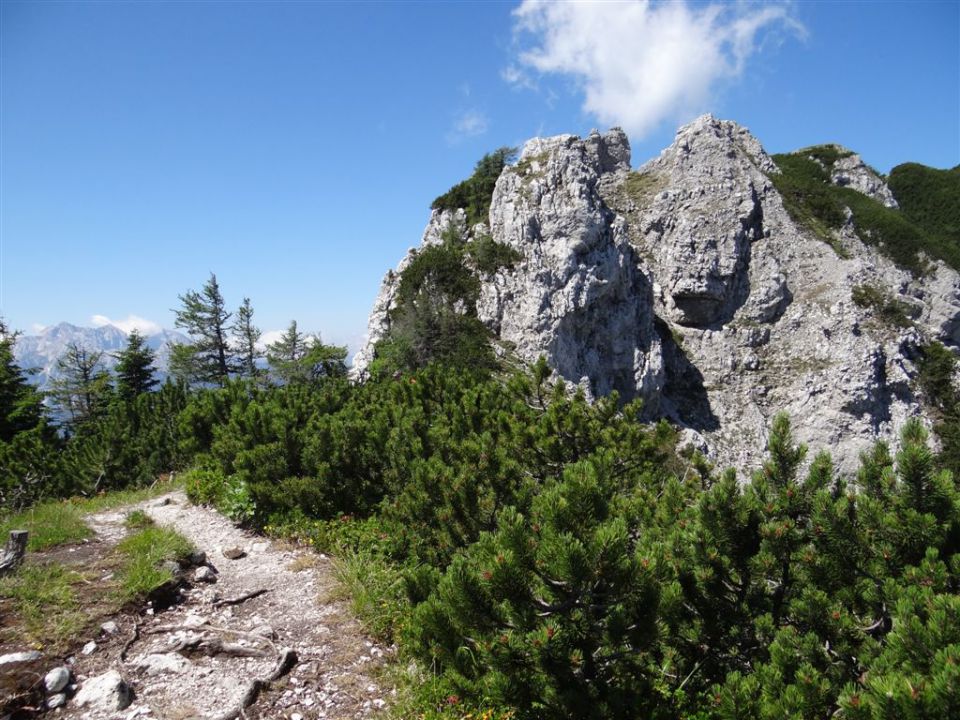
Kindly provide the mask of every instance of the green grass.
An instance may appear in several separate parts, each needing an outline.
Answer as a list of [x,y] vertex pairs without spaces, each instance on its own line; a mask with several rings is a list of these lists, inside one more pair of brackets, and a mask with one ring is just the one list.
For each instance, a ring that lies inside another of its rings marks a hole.
[[124,521],[124,525],[127,529],[134,530],[141,529],[155,525],[153,519],[142,510],[137,509],[127,514]]
[[34,552],[40,551],[61,545],[79,543],[93,535],[83,520],[84,515],[133,504],[164,494],[178,488],[179,483],[158,483],[149,488],[115,491],[88,498],[75,498],[67,500],[42,502],[29,509],[13,515],[0,515],[0,541],[6,538],[11,530],[26,529],[29,533],[28,550]]
[[0,523],[0,537],[6,538],[11,530],[23,529],[29,531],[28,550],[35,552],[64,544],[81,542],[93,534],[84,522],[80,511],[77,506],[67,502],[45,502],[25,511],[3,519]]
[[409,603],[406,597],[403,575],[400,569],[378,553],[365,550],[340,547],[334,563],[334,572],[344,598],[349,598],[352,609],[370,633],[379,639],[389,642],[395,638],[409,612]]
[[149,526],[123,539],[116,548],[121,558],[121,569],[117,574],[119,599],[123,603],[130,602],[145,596],[172,579],[171,571],[160,566],[166,561],[184,560],[194,549],[187,539],[173,530],[163,527]]
[[172,482],[168,481],[158,482],[151,486],[143,488],[119,490],[104,493],[88,498],[76,498],[66,501],[75,505],[82,513],[90,513],[113,509],[119,507],[138,503],[182,488],[182,483],[179,479]]
[[901,328],[906,328],[912,325],[911,318],[916,315],[916,310],[910,304],[892,297],[881,288],[871,284],[863,284],[854,287],[851,294],[853,302],[860,307],[874,311],[879,319],[889,325]]
[[643,206],[662,188],[665,180],[653,173],[644,173],[633,171],[626,176],[623,186],[628,196],[638,205]]
[[0,579],[0,597],[11,600],[14,608],[22,623],[18,628],[18,637],[14,640],[27,641],[32,645],[51,648],[56,651],[62,649],[79,635],[89,620],[74,588],[85,580],[78,572],[69,570],[58,564],[33,563],[27,562],[16,573]]

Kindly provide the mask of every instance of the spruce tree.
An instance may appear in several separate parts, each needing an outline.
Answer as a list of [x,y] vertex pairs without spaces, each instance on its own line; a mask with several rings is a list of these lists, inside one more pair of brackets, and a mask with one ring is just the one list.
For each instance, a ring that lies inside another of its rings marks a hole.
[[92,351],[76,343],[70,343],[61,357],[57,361],[58,376],[52,381],[51,397],[63,414],[69,417],[68,425],[75,433],[102,416],[109,403],[111,389],[109,373],[101,366],[103,353],[99,351]]
[[0,441],[9,442],[16,434],[36,427],[44,417],[42,397],[29,383],[24,372],[15,361],[14,350],[17,335],[8,331],[4,321],[0,318]]
[[131,402],[138,396],[152,390],[158,383],[154,376],[155,369],[153,365],[155,357],[154,352],[146,345],[143,336],[135,329],[128,335],[127,346],[114,356],[117,361],[115,368],[117,379],[117,392],[120,398],[126,402]]
[[244,298],[243,302],[238,311],[236,322],[233,327],[233,331],[238,355],[238,370],[240,375],[249,378],[257,378],[263,373],[257,363],[263,354],[257,346],[262,333],[252,322],[254,312],[249,298]]
[[339,377],[346,374],[345,360],[347,352],[346,347],[323,344],[319,335],[300,333],[297,328],[297,323],[294,319],[279,340],[269,345],[267,349],[267,357],[272,373],[282,385],[315,381],[323,377]]
[[225,385],[231,373],[236,370],[236,361],[229,344],[229,321],[232,315],[226,308],[215,274],[212,273],[200,292],[191,290],[179,297],[183,307],[174,311],[176,315],[175,325],[184,330],[193,338],[193,342],[186,345],[175,346],[171,360],[175,374],[191,382]]

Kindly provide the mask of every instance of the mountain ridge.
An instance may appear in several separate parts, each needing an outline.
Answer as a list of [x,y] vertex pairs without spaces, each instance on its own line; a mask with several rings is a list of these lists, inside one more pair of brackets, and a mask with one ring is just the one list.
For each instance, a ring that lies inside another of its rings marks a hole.
[[[516,164],[505,167],[495,185],[487,223],[468,227],[463,211],[433,211],[419,247],[442,244],[453,229],[468,244],[488,235],[520,255],[518,263],[481,275],[476,314],[497,341],[528,364],[543,354],[560,376],[594,396],[617,390],[623,398],[643,397],[648,417],[665,417],[683,428],[685,440],[724,464],[755,467],[759,459],[742,448],[763,448],[773,415],[782,409],[794,418],[798,436],[815,450],[831,449],[843,468],[852,468],[859,454],[878,439],[896,441],[896,429],[910,417],[924,415],[924,399],[916,388],[917,358],[926,342],[960,345],[960,275],[944,261],[893,243],[901,238],[883,235],[898,204],[887,183],[853,152],[836,146],[813,146],[775,161],[745,127],[706,115],[679,129],[673,144],[638,169],[631,170],[629,141],[622,131],[532,139],[526,143]],[[397,315],[398,290],[403,273],[419,251],[412,248],[395,270],[387,273],[369,319],[367,344],[354,360],[354,376],[363,377]],[[795,164],[820,164],[812,183],[796,183]],[[884,321],[887,306],[904,309],[905,325]],[[916,267],[903,264],[906,256],[918,258]],[[836,215],[821,219],[824,207]]]
[[[112,369],[116,363],[114,355],[126,346],[128,333],[111,324],[94,327],[79,326],[65,321],[47,327],[34,335],[19,335],[14,347],[15,358],[22,368],[33,371],[29,374],[30,381],[42,389],[47,388],[50,380],[57,376],[57,361],[63,354],[70,343],[75,343],[91,351],[102,352],[101,363],[105,369]],[[187,336],[176,331],[162,329],[156,332],[144,334],[146,345],[157,354],[154,364],[157,371],[157,376],[161,381],[166,377],[171,346],[176,343],[186,343],[190,341]]]

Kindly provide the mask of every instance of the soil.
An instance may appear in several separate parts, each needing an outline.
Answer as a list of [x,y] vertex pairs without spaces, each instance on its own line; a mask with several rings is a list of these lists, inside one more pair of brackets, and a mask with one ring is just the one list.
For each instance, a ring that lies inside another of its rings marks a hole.
[[[181,491],[88,517],[88,524],[97,534],[90,546],[112,546],[126,534],[122,521],[131,510],[141,508],[159,524],[176,529],[207,555],[207,565],[216,573],[216,583],[191,582],[196,568],[186,569],[184,585],[172,592],[173,604],[150,603],[138,611],[112,618],[119,628],[115,633],[78,639],[78,648],[91,639],[98,645],[90,655],[78,653],[68,660],[76,685],[114,668],[134,689],[133,703],[123,711],[108,713],[77,707],[71,702],[48,715],[73,720],[106,718],[180,720],[217,717],[238,706],[253,680],[269,676],[287,648],[295,652],[297,661],[289,671],[263,689],[241,718],[363,718],[372,716],[389,703],[392,694],[377,677],[392,650],[369,640],[343,601],[334,599],[335,582],[330,559],[310,551],[277,544],[243,531],[211,509],[190,505]],[[247,554],[236,560],[227,559],[222,552],[238,546]],[[266,592],[236,604],[221,603],[261,590]],[[212,655],[195,651],[198,640],[203,642]],[[253,657],[235,657],[246,652]]]

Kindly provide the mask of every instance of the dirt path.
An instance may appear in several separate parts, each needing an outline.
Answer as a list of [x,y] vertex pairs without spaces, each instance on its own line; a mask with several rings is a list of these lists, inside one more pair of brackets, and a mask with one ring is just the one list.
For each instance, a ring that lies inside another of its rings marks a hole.
[[[245,712],[248,718],[363,718],[375,714],[390,698],[375,678],[388,650],[369,641],[343,602],[329,599],[335,584],[328,559],[310,552],[287,549],[240,530],[213,510],[190,505],[181,491],[137,505],[159,524],[175,528],[206,554],[209,567],[216,573],[216,583],[190,582],[183,591],[182,601],[164,610],[148,610],[139,617],[118,618],[119,631],[99,637],[93,654],[76,656],[74,671],[80,682],[115,668],[134,689],[133,704],[119,713],[99,714],[69,705],[57,713],[66,718],[153,718],[175,720],[217,717],[237,706],[252,680],[269,675],[285,648],[294,650],[298,660],[291,670],[269,686]],[[130,507],[91,516],[88,523],[105,542],[115,542],[124,535],[123,521]],[[209,656],[189,650],[199,640],[233,646],[230,650]],[[262,589],[267,592],[235,605],[218,605],[216,601],[234,599]],[[233,560],[224,557],[223,550],[240,547],[246,556]],[[261,657],[232,657],[231,652],[263,653]],[[133,636],[136,623],[138,637],[120,658],[125,645]],[[192,581],[194,570],[189,570],[185,578]]]

